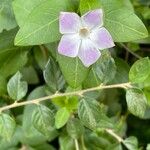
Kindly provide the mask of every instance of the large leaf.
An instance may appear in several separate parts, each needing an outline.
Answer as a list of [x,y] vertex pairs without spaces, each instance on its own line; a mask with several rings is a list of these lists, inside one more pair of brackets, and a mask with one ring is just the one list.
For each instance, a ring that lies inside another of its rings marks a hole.
[[105,13],[105,27],[108,29],[112,36],[114,40],[114,41],[119,42],[126,42],[140,39],[144,38],[148,36],[148,32],[146,28],[140,19],[130,10],[126,8],[118,8],[120,9],[111,10],[107,10]]
[[72,58],[66,57],[67,56],[58,55],[58,60],[60,67],[61,70],[66,80],[71,87],[76,88],[80,86],[81,86],[82,83],[85,79],[88,73],[88,68],[85,67],[77,57],[76,58]]
[[[68,3],[68,0],[52,0],[50,1],[48,0],[43,1],[45,2],[41,1],[42,2],[38,5],[34,6],[27,18],[26,17],[25,23],[20,29],[16,36],[15,40],[15,44],[18,45],[33,45],[47,43],[56,41],[60,39],[60,36],[58,24],[58,20],[60,11],[66,11],[70,3]],[[20,13],[17,11],[16,9],[16,13]],[[24,1],[23,4],[24,6]]]
[[147,104],[147,100],[145,96],[141,90],[137,89],[128,89],[126,93],[126,99],[128,108],[130,112],[136,116],[141,117],[141,119],[144,115],[146,110]]
[[12,0],[0,0],[0,32],[4,31],[2,30],[4,29],[8,30],[12,29],[17,26],[13,12],[12,7]]
[[148,57],[144,58],[143,58],[135,62],[131,68],[129,74],[129,78],[131,82],[137,83],[141,83],[145,81],[148,77],[150,74],[150,61]]
[[81,14],[85,13],[87,11],[97,8],[103,8],[105,17],[104,18],[104,26],[108,29],[112,36],[115,42],[126,42],[144,38],[148,36],[148,32],[147,32],[146,28],[142,22],[134,13],[133,8],[129,0],[121,0],[123,1],[115,0],[103,0],[97,1],[99,0],[95,0],[89,1],[91,0],[84,1],[86,0],[81,0],[80,3],[80,8]]
[[52,111],[47,107],[43,105],[38,105],[34,111],[32,115],[33,124],[36,129],[45,135],[48,136],[49,132],[53,131],[54,127],[54,115]]
[[17,101],[20,100],[26,95],[28,87],[27,82],[23,81],[21,81],[22,76],[20,72],[17,72],[9,81],[7,85],[8,95],[9,93],[9,95],[12,99]]
[[79,6],[81,14],[83,14],[93,9],[101,8],[100,7],[101,5],[100,0],[80,0],[80,8]]
[[0,113],[0,136],[7,140],[9,140],[12,136],[14,132],[16,125],[14,119],[12,118],[7,114],[2,113],[1,115]]
[[10,31],[9,32],[5,31],[0,34],[0,71],[2,76],[7,77],[18,71],[21,67],[25,65],[27,61],[27,56],[29,48],[17,47],[13,46],[14,37],[16,33],[16,29]]

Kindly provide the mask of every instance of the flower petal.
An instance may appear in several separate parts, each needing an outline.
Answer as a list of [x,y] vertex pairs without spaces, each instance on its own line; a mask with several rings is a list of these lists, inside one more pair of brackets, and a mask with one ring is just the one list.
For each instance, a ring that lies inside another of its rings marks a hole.
[[101,54],[99,50],[95,47],[92,41],[88,39],[83,39],[85,40],[82,40],[81,46],[79,50],[78,56],[82,62],[86,67],[88,67],[96,62],[99,58]]
[[78,53],[79,49],[79,48],[81,41],[78,35],[76,34],[70,34],[68,35],[63,35],[58,46],[58,52],[63,55],[70,57],[76,57]]
[[60,33],[65,34],[70,33],[74,33],[78,32],[78,31],[80,27],[81,21],[80,22],[80,17],[75,13],[65,12],[61,12],[60,15],[59,19],[59,23]]
[[92,31],[91,35],[90,33],[90,38],[95,44],[98,48],[102,50],[103,49],[114,47],[115,45],[111,36],[109,32],[103,27]]
[[95,27],[101,27],[103,24],[103,13],[102,9],[95,9],[97,10],[90,11],[86,13],[86,14],[81,17],[82,19],[83,25],[91,29]]

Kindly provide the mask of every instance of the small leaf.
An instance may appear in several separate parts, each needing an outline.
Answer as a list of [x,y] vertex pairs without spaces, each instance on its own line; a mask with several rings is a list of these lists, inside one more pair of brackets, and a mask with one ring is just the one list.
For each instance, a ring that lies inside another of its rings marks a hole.
[[1,115],[0,113],[0,137],[1,135],[4,139],[9,140],[10,140],[10,139],[12,136],[15,130],[16,124],[13,118],[12,118],[7,114],[2,113]]
[[45,135],[48,136],[49,134],[49,132],[53,131],[54,127],[54,123],[55,123],[54,119],[54,115],[51,110],[47,107],[43,105],[38,105],[34,111],[32,115],[32,119],[34,127],[40,132]]
[[69,111],[65,108],[62,108],[58,110],[55,116],[55,125],[57,129],[58,129],[62,127],[66,124],[70,116],[70,115]]
[[64,97],[66,96],[62,97],[57,97],[52,99],[52,101],[56,106],[61,107],[65,107],[70,111],[76,109],[77,109],[78,101],[78,97],[76,96],[72,96]]
[[50,59],[49,59],[47,63],[44,71],[43,72],[44,77],[45,81],[50,88],[53,92],[58,91],[62,89],[65,83],[65,82],[62,75],[60,70],[57,65],[52,58]]
[[14,100],[20,100],[26,95],[28,87],[27,82],[23,81],[21,81],[22,76],[20,72],[17,72],[9,81],[7,85],[7,88],[9,96]]
[[145,96],[141,90],[139,89],[135,89],[136,88],[132,89],[128,89],[126,93],[126,97],[127,105],[129,110],[132,114],[141,118],[144,116],[146,110],[147,104],[147,100]]
[[98,78],[102,81],[100,82],[107,83],[112,80],[115,76],[116,72],[116,67],[114,59],[113,59],[108,51],[103,51],[102,54],[101,58],[93,65],[93,69]]
[[81,137],[84,131],[84,128],[79,119],[75,118],[71,118],[67,123],[67,131],[68,133],[72,138],[77,139]]
[[69,85],[73,88],[77,88],[77,87],[81,86],[86,77],[88,73],[88,68],[85,67],[77,57],[75,58],[71,58],[63,56],[58,54],[58,60],[60,67],[61,70],[64,76],[64,77]]
[[150,61],[148,57],[144,58],[143,58],[135,62],[131,68],[129,73],[129,77],[130,81],[136,83],[140,83],[145,82],[143,81],[147,79],[150,74]]
[[123,143],[128,149],[129,150],[138,150],[138,142],[136,137],[132,136],[130,137],[129,137],[123,141]]

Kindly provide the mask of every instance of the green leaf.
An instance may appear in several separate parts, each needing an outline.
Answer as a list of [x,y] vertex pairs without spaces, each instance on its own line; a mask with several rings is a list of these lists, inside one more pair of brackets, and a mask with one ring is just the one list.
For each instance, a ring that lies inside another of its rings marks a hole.
[[129,150],[139,150],[138,147],[138,142],[136,137],[132,136],[129,137],[123,141],[123,143],[128,149]]
[[75,146],[74,141],[71,137],[70,139],[70,135],[69,137],[66,133],[62,133],[64,134],[60,135],[59,140],[60,150],[75,150]]
[[[32,115],[35,110],[37,110],[37,106],[35,105],[29,105],[25,106],[23,114],[22,128],[23,136],[21,141],[23,142],[21,143],[26,143],[26,145],[38,145],[43,143],[47,141],[47,140],[50,141],[57,137],[58,136],[58,132],[54,129],[53,131],[49,132],[48,131],[48,136],[44,136],[44,134],[43,134],[36,129],[33,124],[33,120]],[[45,91],[45,87],[43,86],[39,86],[41,87],[38,87],[32,91],[28,97],[28,101],[42,97],[46,96]]]
[[13,118],[12,118],[7,114],[2,113],[1,115],[0,113],[0,136],[7,140],[11,140],[10,139],[13,135],[15,130],[16,124]]
[[75,118],[71,118],[67,123],[67,131],[68,133],[72,138],[76,139],[80,138],[83,134],[84,132],[84,128],[79,119]]
[[144,38],[148,36],[148,32],[142,21],[134,14],[132,10],[126,8],[112,9],[112,7],[108,7],[111,8],[106,11],[104,8],[105,14],[105,21],[104,25],[108,30],[111,34],[115,42],[125,42],[132,41]]
[[79,8],[82,15],[87,12],[94,9],[100,8],[101,6],[100,0],[80,0],[80,4]]
[[62,108],[58,110],[55,116],[55,125],[57,129],[58,129],[64,126],[68,120],[70,116],[70,115],[69,111],[65,108]]
[[143,58],[135,62],[131,68],[129,73],[129,77],[130,81],[136,83],[140,83],[145,82],[143,81],[147,79],[150,74],[150,61],[148,57],[144,58]]
[[55,123],[54,119],[54,115],[52,111],[47,107],[43,105],[38,105],[34,111],[32,115],[33,124],[36,129],[40,132],[47,136],[49,135],[49,131],[50,133],[54,128],[54,123]]
[[7,91],[7,83],[6,79],[2,76],[0,74],[0,95],[2,95],[6,93]]
[[60,67],[61,70],[63,74],[65,79],[70,86],[74,88],[76,88],[82,85],[82,84],[86,77],[88,73],[88,68],[85,67],[77,57],[75,58],[71,58],[64,56],[58,54],[58,57],[57,57]]
[[27,81],[28,84],[35,84],[39,83],[39,79],[36,71],[33,66],[27,66],[29,67],[24,67],[21,71],[21,72],[23,76],[25,81]]
[[85,126],[91,129],[96,129],[96,127],[97,127],[100,120],[100,116],[101,112],[100,105],[96,102],[97,101],[91,98],[85,97],[81,99],[79,105],[78,109],[78,113],[79,117]]
[[64,97],[66,96],[62,97],[57,97],[52,99],[52,102],[57,106],[63,108],[61,107],[65,107],[70,111],[71,111],[75,109],[77,109],[78,103],[78,97],[76,96],[70,96]]
[[114,59],[113,59],[108,51],[102,51],[102,55],[100,59],[93,65],[93,69],[98,78],[100,79],[103,84],[104,82],[104,84],[109,82],[110,81],[115,77],[116,71],[116,67]]
[[117,58],[116,57],[115,62],[117,68],[115,76],[112,82],[111,83],[115,84],[119,83],[117,84],[121,83],[125,83],[129,81],[129,77],[128,76],[130,67],[129,67],[128,63],[123,60],[124,59]]
[[86,88],[95,87],[101,84],[102,82],[98,77],[94,69],[95,68],[91,68],[86,79],[83,84],[84,87]]
[[1,0],[0,3],[0,22],[1,20],[0,27],[0,31],[1,33],[4,29],[9,30],[15,28],[17,26],[13,12],[12,7],[12,0]]
[[20,72],[17,72],[9,81],[7,85],[7,88],[9,96],[14,100],[20,100],[26,95],[28,87],[27,82],[23,81],[21,81],[22,76]]
[[39,46],[35,46],[33,52],[34,52],[34,56],[37,63],[41,69],[42,70],[44,70],[47,63],[48,59],[49,56],[47,55],[49,55],[43,46],[41,44],[40,48]]
[[[45,2],[41,1],[42,2],[35,6],[34,6],[27,18],[25,16],[25,22],[24,24],[20,29],[16,36],[15,41],[15,45],[34,45],[52,42],[56,41],[60,39],[59,27],[57,26],[59,25],[58,20],[59,15],[60,11],[65,11],[69,9],[66,9],[70,6],[67,0],[52,0],[50,1],[48,0],[43,1]],[[18,14],[19,12],[18,10],[14,11]],[[17,5],[17,2],[14,4]],[[22,5],[24,5],[24,1]],[[34,3],[30,5],[32,6]]]
[[1,75],[7,78],[9,76],[13,74],[18,71],[21,67],[25,65],[27,61],[27,56],[29,48],[27,46],[26,48],[20,47],[14,47],[13,44],[14,38],[16,33],[16,29],[14,29],[10,31],[5,31],[0,34],[0,65],[0,69]]
[[141,118],[144,116],[146,109],[147,105],[147,101],[145,96],[141,90],[139,89],[137,89],[133,88],[135,89],[128,89],[126,93],[126,97],[127,105],[129,110],[132,114]]
[[65,83],[65,82],[62,75],[60,70],[58,66],[54,61],[52,58],[50,59],[49,59],[47,63],[44,71],[43,72],[44,77],[45,81],[52,91],[58,91],[62,89]]

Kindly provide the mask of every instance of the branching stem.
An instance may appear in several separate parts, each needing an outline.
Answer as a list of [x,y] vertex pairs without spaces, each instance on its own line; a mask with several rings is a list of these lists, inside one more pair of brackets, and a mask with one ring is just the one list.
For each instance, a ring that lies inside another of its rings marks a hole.
[[49,100],[57,97],[67,96],[71,96],[76,95],[80,96],[87,92],[95,91],[104,89],[119,88],[127,89],[127,88],[131,87],[131,84],[129,83],[120,83],[122,84],[106,85],[99,85],[99,86],[87,89],[85,89],[77,91],[70,92],[64,93],[60,93],[56,92],[55,94],[48,96],[42,97],[37,99],[26,101],[20,102],[16,102],[14,103],[0,108],[0,112],[11,109],[12,108],[18,107],[31,104],[37,104],[42,101],[48,100],[49,98]]

